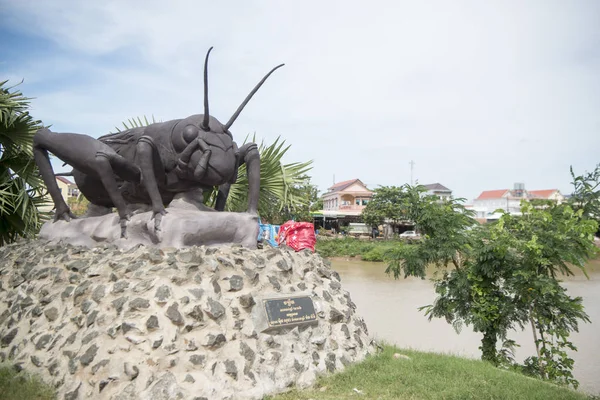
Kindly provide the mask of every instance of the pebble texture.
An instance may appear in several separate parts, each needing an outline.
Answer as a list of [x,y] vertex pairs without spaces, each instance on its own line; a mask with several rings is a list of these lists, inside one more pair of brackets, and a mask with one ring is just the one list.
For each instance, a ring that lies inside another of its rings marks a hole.
[[[348,364],[362,359],[373,350],[364,321],[358,317],[348,292],[343,290],[337,273],[319,256],[306,251],[296,253],[289,249],[250,250],[240,246],[172,248],[157,249],[140,246],[124,251],[111,244],[90,249],[68,244],[52,244],[41,241],[22,241],[0,249],[0,360],[37,374],[57,388],[59,399],[258,399],[294,386],[307,387],[314,383],[319,375],[343,369]],[[312,296],[319,324],[265,333],[257,332],[253,317],[258,298],[302,293]]]

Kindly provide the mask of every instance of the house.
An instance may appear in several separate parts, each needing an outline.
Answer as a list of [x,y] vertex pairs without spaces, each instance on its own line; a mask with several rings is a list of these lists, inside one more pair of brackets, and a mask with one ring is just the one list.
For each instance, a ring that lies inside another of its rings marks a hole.
[[521,200],[529,201],[535,199],[541,199],[557,201],[559,203],[565,200],[565,198],[558,189],[538,190],[526,190],[523,183],[515,183],[513,190],[507,189],[493,190],[483,191],[473,202],[473,210],[475,210],[477,219],[494,220],[499,218],[500,214],[493,212],[499,209],[514,215],[520,215]]
[[565,201],[566,197],[560,193],[559,189],[550,189],[546,190],[536,190],[528,191],[529,199],[537,199],[552,200],[558,202],[556,203],[561,203]]
[[337,183],[330,187],[327,192],[322,195],[324,210],[326,214],[340,216],[359,216],[374,194],[372,193],[360,179],[353,179]]
[[61,176],[56,176],[56,180],[62,195],[66,202],[69,197],[76,197],[79,195],[79,191],[77,185],[69,180]]
[[[56,176],[56,182],[63,198],[67,202],[70,197],[75,197],[75,198],[79,196],[79,190],[76,184],[72,182],[66,178],[62,176]],[[39,207],[41,211],[47,212],[52,210],[54,207],[53,201],[48,193],[48,201],[46,205]]]
[[441,200],[448,200],[452,198],[452,190],[449,189],[443,185],[439,183],[432,183],[434,184],[420,185],[427,189],[427,193],[425,194],[438,196]]
[[314,219],[315,226],[320,226],[326,229],[333,229],[339,232],[340,227],[347,226],[351,223],[357,223],[361,222],[361,213],[371,199],[373,194],[359,178],[335,183],[321,197],[323,201],[323,210],[316,211],[311,213]]

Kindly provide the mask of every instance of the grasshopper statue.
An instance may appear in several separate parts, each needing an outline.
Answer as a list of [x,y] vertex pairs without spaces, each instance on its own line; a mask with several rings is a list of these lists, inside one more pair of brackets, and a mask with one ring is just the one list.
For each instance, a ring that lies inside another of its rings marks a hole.
[[129,204],[146,204],[151,206],[155,230],[159,232],[162,216],[166,214],[165,206],[171,202],[176,194],[219,186],[215,210],[223,212],[231,184],[235,183],[240,165],[246,164],[249,186],[248,213],[257,214],[260,180],[260,158],[257,144],[248,142],[239,149],[229,130],[244,108],[270,75],[285,64],[279,65],[266,74],[248,95],[225,125],[209,114],[208,87],[208,61],[212,46],[207,53],[204,65],[204,114],[193,115],[186,118],[157,123],[103,136],[97,139],[85,135],[73,133],[55,133],[43,128],[34,135],[34,158],[55,205],[54,221],[63,219],[67,221],[75,217],[61,196],[49,158],[49,152],[73,167],[72,175],[81,193],[95,206],[117,209],[120,218],[121,236],[126,238],[126,223],[130,216]]

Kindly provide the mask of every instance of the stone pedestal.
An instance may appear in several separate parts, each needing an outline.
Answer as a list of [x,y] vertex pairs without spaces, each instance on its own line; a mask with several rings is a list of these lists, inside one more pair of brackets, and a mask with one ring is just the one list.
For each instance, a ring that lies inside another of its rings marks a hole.
[[162,219],[159,231],[155,231],[151,212],[143,212],[133,215],[127,225],[126,232],[127,238],[121,238],[121,229],[118,215],[114,213],[99,216],[74,219],[68,222],[60,220],[56,222],[50,221],[44,224],[39,235],[40,239],[56,242],[64,241],[72,244],[93,247],[101,243],[113,243],[123,249],[129,249],[139,244],[164,248],[173,247],[177,248],[196,245],[241,244],[249,248],[256,248],[259,229],[258,216],[246,213],[203,211],[194,208],[168,207],[168,212]]
[[[349,364],[363,359],[372,349],[364,321],[358,317],[348,292],[344,291],[338,274],[319,256],[306,251],[296,253],[287,249],[250,250],[240,246],[200,247],[162,249],[137,246],[125,252],[112,244],[91,249],[65,244],[50,244],[40,241],[24,241],[0,249],[0,359],[18,365],[57,387],[59,399],[105,398],[110,399],[258,399],[296,385],[303,387],[311,385],[319,375],[340,370]],[[271,309],[271,317],[265,316],[265,299],[303,298],[302,302],[286,302],[286,308]],[[285,325],[309,312],[312,302],[315,316],[305,323]],[[282,313],[286,313],[281,326],[264,328]]]

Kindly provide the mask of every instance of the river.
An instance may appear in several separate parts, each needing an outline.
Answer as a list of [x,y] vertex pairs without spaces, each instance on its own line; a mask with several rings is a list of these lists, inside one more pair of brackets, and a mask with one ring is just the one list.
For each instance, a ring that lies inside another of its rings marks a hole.
[[[404,348],[411,348],[416,350],[440,352],[475,358],[480,358],[479,346],[482,335],[474,332],[468,327],[464,327],[459,335],[445,320],[435,319],[430,322],[417,307],[432,304],[436,296],[431,281],[412,278],[395,280],[384,272],[386,265],[381,263],[337,259],[332,261],[332,266],[341,276],[344,289],[350,292],[352,300],[356,303],[358,313],[365,319],[371,335]],[[579,350],[570,354],[575,361],[574,376],[580,383],[579,390],[596,395],[600,394],[600,260],[594,260],[587,266],[589,281],[582,273],[563,278],[565,287],[572,296],[581,296],[587,313],[592,323],[580,323],[579,332],[571,333],[571,340]],[[521,363],[526,356],[535,355],[535,348],[530,328],[523,331],[514,331],[509,337],[522,346],[516,349],[515,358]]]

